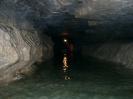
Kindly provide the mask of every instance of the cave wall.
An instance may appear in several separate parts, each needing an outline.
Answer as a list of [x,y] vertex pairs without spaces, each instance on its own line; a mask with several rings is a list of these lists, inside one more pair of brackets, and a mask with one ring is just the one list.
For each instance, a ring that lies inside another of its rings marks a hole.
[[[128,67],[132,67],[132,42],[120,42],[122,43],[117,42],[113,42],[114,39],[132,39],[133,35],[132,36],[133,28],[132,30],[133,14],[133,0],[31,0],[0,0],[0,81],[7,81],[5,82],[16,80],[22,78],[24,73],[20,73],[28,70],[32,70],[31,65],[37,61],[41,61],[42,57],[44,61],[50,59],[53,55],[53,44],[50,37],[46,36],[47,32],[45,32],[51,30],[48,34],[49,36],[58,35],[59,32],[54,31],[62,31],[65,26],[69,26],[70,30],[76,30],[71,33],[73,37],[78,43],[79,46],[83,46],[83,51],[86,52],[85,55],[91,55],[95,57],[112,61],[124,64]],[[97,42],[102,42],[102,44],[97,44]],[[106,43],[107,41],[112,43]],[[82,21],[84,23],[81,25]]]
[[35,29],[34,26],[34,25],[31,20],[34,20],[34,18],[38,18],[38,14],[36,13],[40,10],[36,10],[36,5],[33,9],[29,9],[31,8],[27,6],[31,4],[32,3],[24,0],[22,2],[18,0],[1,0],[0,3],[0,84],[6,83],[22,79],[30,75],[35,72],[35,71],[37,67],[33,64],[36,63],[45,62],[53,57],[53,43],[50,37],[44,34],[45,31],[40,31]]
[[83,56],[89,56],[105,61],[112,62],[114,63],[123,65],[124,67],[129,69],[133,69],[133,43],[131,42],[108,42],[100,44],[95,44],[88,46],[83,46],[83,50],[82,52]]
[[32,65],[36,62],[40,62],[45,61],[51,58],[52,58],[53,54],[53,47],[52,49],[53,44],[50,38],[46,36],[43,38],[45,42],[45,43],[41,41],[41,39],[35,29],[27,30],[21,30],[15,27],[8,24],[0,24],[0,83],[4,82],[8,82],[17,80],[21,79],[26,76],[29,75],[34,72],[35,67]]

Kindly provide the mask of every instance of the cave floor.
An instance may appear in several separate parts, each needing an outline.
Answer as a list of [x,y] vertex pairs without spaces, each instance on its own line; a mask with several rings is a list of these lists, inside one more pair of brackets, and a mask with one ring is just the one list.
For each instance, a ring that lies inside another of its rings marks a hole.
[[131,73],[125,69],[121,68],[120,70],[120,66],[110,63],[100,62],[92,59],[90,60],[84,60],[84,59],[77,62],[75,63],[75,67],[72,68],[70,74],[68,75],[71,75],[71,80],[65,80],[61,78],[63,77],[59,75],[62,73],[58,73],[59,71],[52,68],[48,68],[48,67],[52,67],[53,63],[52,62],[48,62],[44,64],[47,67],[40,70],[42,71],[30,78],[19,81],[6,86],[0,87],[0,99],[133,99],[133,77],[132,73]]

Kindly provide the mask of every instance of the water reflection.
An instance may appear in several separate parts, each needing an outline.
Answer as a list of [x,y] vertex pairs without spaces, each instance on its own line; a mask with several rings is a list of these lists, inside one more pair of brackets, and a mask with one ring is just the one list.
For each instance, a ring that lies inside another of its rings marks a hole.
[[65,37],[63,37],[63,49],[62,50],[63,54],[62,52],[63,58],[62,59],[63,67],[62,68],[63,72],[63,76],[65,80],[71,80],[72,79],[70,75],[71,70],[70,72],[71,67],[71,63],[73,54],[73,45],[70,39],[71,38]]
[[68,63],[68,59],[67,54],[64,54],[63,61],[63,71],[64,75],[63,75],[65,80],[70,80],[71,78],[69,75],[69,73],[70,67]]

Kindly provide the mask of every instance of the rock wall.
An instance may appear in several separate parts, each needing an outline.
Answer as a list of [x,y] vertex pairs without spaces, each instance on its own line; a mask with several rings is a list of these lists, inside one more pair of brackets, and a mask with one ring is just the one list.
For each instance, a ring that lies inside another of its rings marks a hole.
[[83,55],[86,56],[90,56],[103,60],[112,62],[117,63],[119,63],[125,66],[126,68],[133,69],[133,43],[131,42],[113,42],[109,43],[99,44],[94,44],[90,46],[84,46],[83,49]]
[[43,41],[42,42],[38,34],[34,29],[24,30],[25,29],[21,30],[20,29],[15,27],[16,26],[12,26],[5,24],[0,24],[0,83],[13,81],[18,80],[22,78],[26,75],[30,74],[34,69],[33,65],[35,62],[46,61],[46,60],[51,58],[53,54],[52,49],[53,44],[50,38],[46,36],[43,39],[45,40]]
[[[46,36],[41,37],[38,31],[45,35],[45,29],[52,29],[49,27],[55,27],[56,30],[58,24],[59,28],[65,28],[63,27],[68,25],[64,22],[68,22],[68,18],[70,23],[72,19],[79,19],[85,21],[85,25],[84,24],[75,29],[80,31],[81,27],[87,26],[87,31],[82,28],[84,32],[75,32],[74,36],[81,44],[82,45],[88,46],[89,41],[97,41],[115,38],[117,35],[117,38],[121,37],[122,39],[126,37],[133,37],[132,33],[133,29],[132,30],[133,13],[132,15],[133,9],[133,0],[0,0],[0,82],[5,81],[7,82],[19,79],[21,79],[24,74],[26,74],[26,71],[32,71],[32,64],[38,61],[42,61],[41,57],[43,57],[43,61],[51,58],[53,54],[52,49],[53,44],[50,38]],[[82,49],[90,55],[103,59],[113,61],[124,64],[128,67],[132,67],[132,43],[104,43],[106,44],[94,45]],[[51,31],[48,35],[53,35]],[[71,22],[74,24],[76,22]]]

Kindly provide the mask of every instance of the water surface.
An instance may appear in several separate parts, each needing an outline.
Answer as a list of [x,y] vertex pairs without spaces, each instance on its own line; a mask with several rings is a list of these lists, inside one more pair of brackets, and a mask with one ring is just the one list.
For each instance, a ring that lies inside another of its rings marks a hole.
[[[126,69],[121,66],[112,63],[101,61],[91,58],[82,58],[84,59],[77,60],[75,61],[71,64],[67,73],[64,73],[62,69],[63,65],[60,64],[56,66],[55,65],[53,61],[50,61],[44,64],[40,65],[40,68],[35,75],[34,74],[31,78],[27,78],[23,80],[16,82],[6,86],[0,87],[0,99],[133,99],[133,75]],[[63,77],[67,75],[71,78],[69,79],[63,79],[65,78]]]

